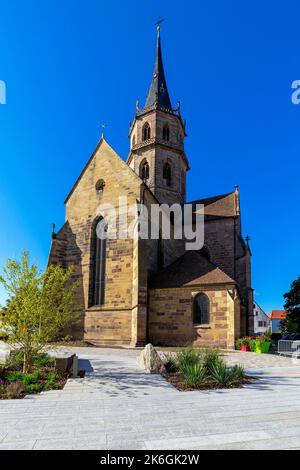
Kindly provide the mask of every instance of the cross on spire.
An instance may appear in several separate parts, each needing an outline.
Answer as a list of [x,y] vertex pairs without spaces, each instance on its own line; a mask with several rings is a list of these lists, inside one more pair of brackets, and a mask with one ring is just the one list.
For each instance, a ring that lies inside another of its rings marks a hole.
[[147,108],[156,105],[160,106],[166,109],[172,109],[172,107],[167,87],[164,71],[162,56],[161,46],[160,29],[160,25],[165,19],[160,19],[156,24],[158,33],[157,38],[157,42],[155,62],[151,85],[147,96],[146,103],[145,107]]
[[159,18],[159,19],[155,24],[156,27],[157,25],[157,31],[160,32],[161,26],[160,26],[163,21],[164,23],[165,19],[163,18]]

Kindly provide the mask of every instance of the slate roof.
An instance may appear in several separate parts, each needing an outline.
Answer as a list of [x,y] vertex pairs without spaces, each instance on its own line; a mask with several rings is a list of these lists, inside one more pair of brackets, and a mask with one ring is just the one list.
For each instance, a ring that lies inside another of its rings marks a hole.
[[152,107],[155,103],[163,107],[163,108],[172,109],[171,101],[169,95],[165,77],[162,56],[161,45],[160,32],[160,28],[158,28],[158,32],[155,63],[152,80],[148,93],[146,101],[145,108]]
[[208,260],[206,256],[196,251],[187,251],[185,254],[169,266],[153,276],[150,280],[150,288],[171,288],[188,286],[199,285],[228,284],[236,283],[236,282],[214,264]]

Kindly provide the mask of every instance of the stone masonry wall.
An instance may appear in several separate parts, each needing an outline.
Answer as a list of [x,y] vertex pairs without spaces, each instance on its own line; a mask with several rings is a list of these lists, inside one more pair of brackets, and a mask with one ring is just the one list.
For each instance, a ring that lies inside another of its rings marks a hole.
[[[156,345],[182,345],[191,344],[206,347],[208,346],[213,347],[234,348],[235,339],[240,336],[239,325],[239,311],[240,303],[236,295],[235,289],[229,286],[221,288],[216,286],[201,288],[190,287],[167,289],[156,289],[150,290],[149,301],[149,336],[150,342]],[[201,292],[205,292],[208,296],[210,301],[210,322],[209,326],[194,326],[193,321],[193,307],[195,295]]]

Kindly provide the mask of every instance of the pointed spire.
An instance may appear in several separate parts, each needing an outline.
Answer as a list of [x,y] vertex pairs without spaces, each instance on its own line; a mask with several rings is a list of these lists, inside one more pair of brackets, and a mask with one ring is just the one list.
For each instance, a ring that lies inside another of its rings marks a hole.
[[155,64],[154,69],[153,76],[150,88],[148,92],[146,103],[145,107],[147,108],[156,104],[168,109],[172,109],[172,107],[168,91],[165,77],[163,64],[161,47],[160,30],[160,25],[157,28],[157,43]]

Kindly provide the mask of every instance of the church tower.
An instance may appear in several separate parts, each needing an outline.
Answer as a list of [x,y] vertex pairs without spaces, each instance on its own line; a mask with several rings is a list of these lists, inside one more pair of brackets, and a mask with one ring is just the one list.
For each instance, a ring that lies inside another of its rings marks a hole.
[[164,72],[162,57],[160,33],[160,27],[157,27],[157,41],[155,65],[152,80],[144,108],[140,109],[137,102],[134,120],[130,127],[130,152],[127,162],[130,167],[143,179],[160,203],[166,203],[170,205],[174,203],[184,204],[186,193],[186,173],[189,168],[188,162],[184,151],[185,125],[181,117],[180,108],[180,103],[178,103],[177,109],[173,109],[169,95]]

